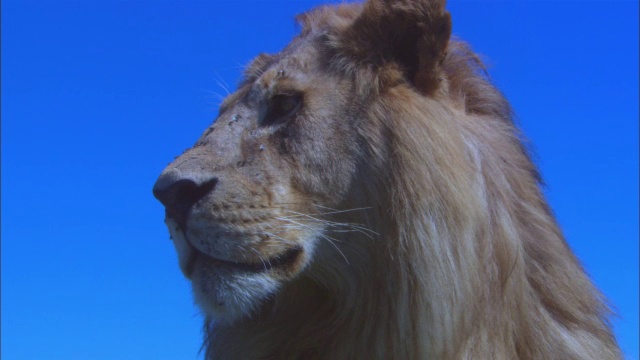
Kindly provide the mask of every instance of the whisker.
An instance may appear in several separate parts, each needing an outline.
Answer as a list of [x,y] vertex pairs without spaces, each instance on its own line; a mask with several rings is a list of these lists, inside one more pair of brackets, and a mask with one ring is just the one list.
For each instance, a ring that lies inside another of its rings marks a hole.
[[[341,242],[341,241],[327,235],[323,233],[320,233],[321,238],[323,238],[329,242],[341,255],[344,259],[347,264],[349,264],[349,262],[347,258],[344,254],[335,243],[336,242]],[[283,220],[293,222],[293,223],[313,231],[315,232],[315,230],[308,226],[303,224],[298,223],[290,219],[284,218],[283,219]]]
[[344,227],[348,228],[353,229],[354,232],[359,232],[367,236],[372,239],[373,237],[369,234],[379,235],[378,233],[362,225],[358,224],[348,223],[344,223],[336,222],[324,219],[320,219],[310,215],[288,210],[287,212],[293,213],[300,217],[305,217],[321,223],[335,227]]
[[216,101],[222,102],[225,98],[226,97],[222,95],[217,92],[210,90],[202,90],[205,92],[214,97]]
[[250,249],[257,254],[259,258],[263,264],[265,271],[269,269],[267,268],[271,267],[271,265],[270,260],[267,259],[268,264],[269,262],[269,267],[267,265],[265,262],[264,258],[262,256],[255,248],[251,247]]
[[[348,265],[350,263],[345,255],[334,242],[335,241],[337,241],[337,240],[333,238],[326,235],[327,234],[322,234],[321,237],[325,238],[340,254]],[[333,239],[334,241],[332,241]]]
[[332,214],[343,213],[356,211],[373,209],[370,207],[366,207],[356,208],[341,210],[331,208],[322,206],[316,204],[315,206],[317,207],[326,209],[331,211],[328,212],[318,213],[323,215]]
[[281,237],[272,233],[266,232],[263,233],[269,236],[271,236],[285,243],[286,244],[293,245],[297,245],[294,241],[288,240]]
[[227,95],[230,95],[231,93],[229,90],[229,86],[215,70],[214,72],[216,77],[217,77],[216,81],[217,85],[221,87],[225,91]]

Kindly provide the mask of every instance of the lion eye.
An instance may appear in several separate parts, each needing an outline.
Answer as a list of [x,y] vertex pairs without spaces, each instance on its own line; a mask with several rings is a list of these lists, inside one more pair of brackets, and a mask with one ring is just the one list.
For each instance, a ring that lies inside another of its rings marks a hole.
[[296,113],[299,109],[302,101],[302,96],[299,94],[280,94],[272,97],[268,106],[267,112],[263,122],[264,125],[271,125],[285,120]]

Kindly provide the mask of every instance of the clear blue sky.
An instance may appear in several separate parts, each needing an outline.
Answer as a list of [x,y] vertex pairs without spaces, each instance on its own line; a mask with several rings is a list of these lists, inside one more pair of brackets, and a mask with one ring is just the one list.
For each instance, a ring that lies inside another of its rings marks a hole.
[[[189,284],[183,279],[163,221],[163,207],[151,196],[151,186],[164,166],[192,143],[215,117],[220,96],[235,87],[243,65],[261,51],[277,52],[296,33],[292,17],[320,1],[29,1],[2,0],[2,151],[1,354],[3,359],[199,359],[201,316],[192,303]],[[638,360],[638,1],[450,1],[455,33],[488,59],[491,75],[513,104],[523,130],[533,143],[536,160],[548,185],[546,194],[572,247],[620,315],[614,321],[616,333],[628,359]]]

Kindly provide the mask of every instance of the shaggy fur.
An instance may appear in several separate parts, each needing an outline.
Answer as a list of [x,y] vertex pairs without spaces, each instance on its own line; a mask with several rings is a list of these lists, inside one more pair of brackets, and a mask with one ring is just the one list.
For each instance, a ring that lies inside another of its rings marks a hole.
[[451,22],[442,0],[371,0],[366,3],[319,8],[298,17],[302,33],[278,55],[261,55],[250,65],[237,92],[224,101],[218,120],[194,146],[166,169],[153,190],[167,207],[168,224],[180,256],[182,269],[193,282],[196,301],[207,312],[205,350],[209,359],[616,359],[621,357],[607,319],[609,311],[565,242],[540,190],[540,179],[513,124],[510,106],[488,79],[481,62],[465,44],[451,38]]

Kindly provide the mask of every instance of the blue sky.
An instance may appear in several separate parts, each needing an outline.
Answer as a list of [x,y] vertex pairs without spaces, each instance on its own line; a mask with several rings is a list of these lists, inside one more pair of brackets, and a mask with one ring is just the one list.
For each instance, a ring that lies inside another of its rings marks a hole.
[[[201,315],[191,301],[190,287],[178,269],[176,256],[163,223],[163,208],[151,195],[151,186],[164,166],[191,144],[216,115],[219,97],[235,87],[243,65],[261,51],[277,52],[296,32],[292,17],[320,1],[30,1],[6,0],[2,2],[2,109],[1,256],[2,284],[2,359],[199,359]],[[536,160],[548,186],[545,191],[572,248],[620,315],[614,320],[616,335],[629,360],[638,357],[638,1],[473,1],[450,1],[454,34],[466,40],[487,59],[491,75],[513,105],[524,133],[532,141]]]

